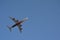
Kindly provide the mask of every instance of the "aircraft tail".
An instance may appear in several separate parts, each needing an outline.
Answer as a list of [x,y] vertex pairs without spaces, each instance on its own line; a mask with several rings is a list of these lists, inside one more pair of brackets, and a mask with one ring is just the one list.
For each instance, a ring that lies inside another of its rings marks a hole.
[[8,26],[8,28],[10,31],[11,32],[12,31],[11,27]]

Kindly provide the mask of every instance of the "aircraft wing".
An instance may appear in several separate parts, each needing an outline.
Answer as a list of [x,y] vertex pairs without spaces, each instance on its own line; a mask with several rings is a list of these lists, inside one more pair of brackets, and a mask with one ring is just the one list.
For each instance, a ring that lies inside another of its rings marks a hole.
[[18,20],[12,17],[8,17],[16,23],[18,22]]
[[22,27],[21,26],[23,25],[17,25],[20,32],[22,32]]

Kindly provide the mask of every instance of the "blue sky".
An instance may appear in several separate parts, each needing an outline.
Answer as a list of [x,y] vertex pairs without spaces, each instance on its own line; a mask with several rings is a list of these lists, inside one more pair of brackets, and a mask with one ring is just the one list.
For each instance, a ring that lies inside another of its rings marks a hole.
[[[60,0],[0,0],[0,40],[60,40]],[[10,19],[9,20],[9,16],[15,17],[16,19],[21,20],[25,17],[28,17],[30,19],[24,23],[22,27],[23,27],[23,31],[21,34],[16,26],[13,30],[13,32],[10,32],[7,27],[7,25],[11,26],[15,23]]]

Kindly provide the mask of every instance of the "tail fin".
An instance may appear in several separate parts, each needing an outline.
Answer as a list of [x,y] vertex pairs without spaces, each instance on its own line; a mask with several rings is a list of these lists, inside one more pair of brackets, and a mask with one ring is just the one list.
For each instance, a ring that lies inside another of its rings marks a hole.
[[11,27],[8,26],[8,28],[10,31],[11,32],[12,31]]

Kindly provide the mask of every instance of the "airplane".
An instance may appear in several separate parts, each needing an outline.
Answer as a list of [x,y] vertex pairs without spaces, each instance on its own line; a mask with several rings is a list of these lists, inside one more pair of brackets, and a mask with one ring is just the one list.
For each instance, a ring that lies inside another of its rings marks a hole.
[[8,17],[16,23],[10,27],[8,25],[8,27],[11,33],[12,29],[13,28],[17,26],[21,33],[23,28],[22,27],[22,23],[23,23],[29,19],[27,17],[20,21],[12,17]]

